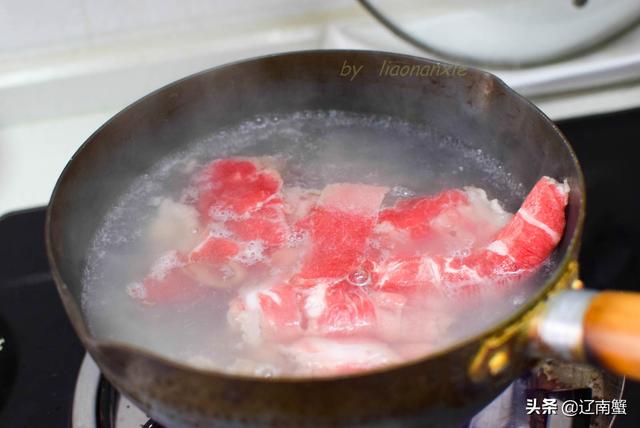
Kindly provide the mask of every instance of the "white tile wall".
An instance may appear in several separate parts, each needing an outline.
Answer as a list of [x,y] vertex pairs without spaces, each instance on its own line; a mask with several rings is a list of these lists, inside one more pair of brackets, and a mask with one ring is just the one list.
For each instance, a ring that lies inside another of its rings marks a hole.
[[177,78],[229,61],[270,53],[321,47],[325,28],[336,17],[361,14],[367,16],[354,0],[12,0],[0,0],[0,215],[12,210],[46,203],[57,178],[75,149],[110,116],[137,98]]
[[287,50],[319,48],[323,30],[335,16],[354,10],[367,16],[354,0],[87,0],[0,0],[0,128],[12,124],[122,107],[143,95],[173,80],[222,63],[247,57]]
[[2,0],[0,4],[0,58],[8,53],[29,49],[42,48],[48,46],[55,46],[88,37],[88,24],[84,11],[84,0],[57,0],[53,1],[31,0]]
[[[331,45],[331,29],[375,27],[390,39],[394,39],[353,0],[0,0],[0,215],[11,210],[45,204],[57,177],[73,152],[98,126],[131,101],[166,83],[196,71],[237,59],[274,52],[325,47],[350,47],[345,41]],[[637,105],[640,98],[640,80],[629,84],[589,91],[564,93],[536,100],[541,108],[555,118],[608,111]],[[372,38],[365,38],[378,49],[403,50]]]
[[[122,32],[130,32],[149,27],[181,21],[188,17],[188,10],[194,2],[193,0],[182,1],[178,0],[84,0],[87,17],[92,33],[99,34]],[[211,2],[211,7],[214,7],[216,2]]]
[[217,0],[1,0],[0,5],[0,60],[35,51],[40,52],[66,46],[75,48],[113,37],[121,38],[134,34],[163,31],[192,31],[196,29],[210,29],[220,27],[231,27],[235,25],[253,23],[257,25],[276,18],[306,15],[352,5],[355,0],[243,0],[239,1]]

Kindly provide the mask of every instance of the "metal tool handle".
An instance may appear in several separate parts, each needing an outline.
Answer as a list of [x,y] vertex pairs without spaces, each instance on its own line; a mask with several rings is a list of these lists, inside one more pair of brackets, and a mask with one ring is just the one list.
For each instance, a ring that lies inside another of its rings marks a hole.
[[583,361],[596,364],[615,373],[640,380],[640,293],[611,291],[571,290],[562,292],[552,297],[546,310],[534,325],[534,342],[541,353],[576,361]]

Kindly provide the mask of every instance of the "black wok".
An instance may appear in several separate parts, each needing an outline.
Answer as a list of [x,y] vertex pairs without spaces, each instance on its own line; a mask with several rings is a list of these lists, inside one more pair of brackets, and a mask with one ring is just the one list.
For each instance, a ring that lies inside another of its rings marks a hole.
[[[347,425],[458,426],[543,355],[556,355],[572,360],[598,362],[619,373],[640,376],[640,354],[611,346],[611,342],[637,345],[633,323],[611,319],[610,304],[622,304],[627,312],[619,316],[628,321],[635,315],[627,307],[639,308],[637,296],[622,296],[571,290],[581,288],[576,261],[584,217],[584,185],[580,168],[571,148],[557,128],[543,113],[492,75],[476,70],[390,53],[358,51],[312,51],[269,56],[218,67],[178,81],[147,96],[117,114],[90,137],[69,162],[55,188],[47,214],[46,238],[49,260],[63,302],[78,336],[103,373],[118,389],[160,423],[173,427],[238,426],[340,426]],[[546,282],[539,284],[538,292],[507,319],[468,340],[417,361],[355,375],[308,379],[262,379],[194,369],[128,344],[100,341],[91,332],[81,308],[82,275],[92,240],[106,213],[134,180],[169,153],[220,128],[259,114],[285,113],[307,110],[338,110],[398,117],[414,123],[427,123],[447,135],[469,141],[498,160],[529,189],[542,174],[567,179],[571,189],[565,234],[557,250],[557,267]],[[405,75],[380,72],[385,61],[407,66]],[[573,327],[574,335],[556,335],[558,323]],[[344,74],[344,65],[362,66],[357,76]]]

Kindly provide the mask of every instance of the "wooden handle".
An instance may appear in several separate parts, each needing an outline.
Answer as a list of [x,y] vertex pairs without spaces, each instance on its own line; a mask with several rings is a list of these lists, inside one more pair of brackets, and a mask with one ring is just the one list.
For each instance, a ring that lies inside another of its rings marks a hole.
[[583,321],[584,335],[584,344],[589,357],[603,367],[616,373],[640,380],[640,293],[605,291],[594,296],[586,311]]

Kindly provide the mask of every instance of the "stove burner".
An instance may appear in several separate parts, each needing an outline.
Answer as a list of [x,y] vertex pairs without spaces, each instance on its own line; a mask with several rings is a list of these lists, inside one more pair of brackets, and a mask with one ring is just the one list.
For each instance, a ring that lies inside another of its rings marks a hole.
[[96,412],[97,424],[99,428],[112,428],[116,427],[117,414],[118,410],[118,405],[120,401],[120,397],[118,393],[104,377],[100,374],[96,404]]
[[[120,402],[120,396],[116,389],[112,387],[110,383],[101,374],[98,387],[97,406],[97,413],[96,415],[98,428],[117,428],[118,409]],[[149,418],[140,428],[164,428],[164,426],[150,419]]]
[[[540,363],[527,374],[513,382],[507,389],[468,423],[462,428],[503,428],[520,427],[538,428],[559,427],[567,428],[612,427],[614,417],[610,415],[580,416],[569,419],[558,415],[527,415],[525,403],[527,398],[537,398],[540,403],[543,398],[553,398],[560,401],[586,399],[599,399],[610,400],[620,397],[623,385],[622,379],[602,372],[591,367],[547,360]],[[81,368],[75,392],[73,414],[73,428],[129,428],[133,427],[152,428],[163,428],[165,427],[151,420],[125,397],[121,396],[101,374],[92,359],[87,354]]]
[[[114,387],[100,374],[99,378],[97,399],[96,400],[96,428],[118,428],[118,413],[120,405],[120,395]],[[132,426],[139,426],[142,428],[164,428],[164,426],[150,419],[142,425],[139,422]],[[129,403],[127,406],[131,406]]]
[[[589,388],[572,389],[552,391],[543,389],[532,389],[526,390],[526,395],[527,399],[534,399],[542,403],[546,399],[551,399],[555,402],[564,402],[570,400],[578,402],[581,400],[587,400],[592,398],[592,390]],[[568,418],[561,414],[551,415],[540,413],[535,413],[530,416],[530,424],[531,428],[543,428],[559,426],[567,426],[566,421],[563,425],[561,421]],[[570,419],[569,428],[589,428],[591,425],[591,415],[585,414],[579,414]]]

